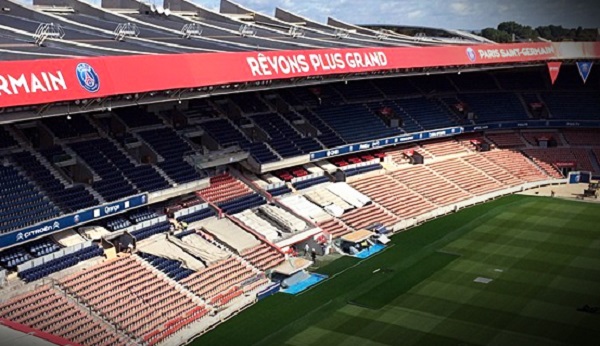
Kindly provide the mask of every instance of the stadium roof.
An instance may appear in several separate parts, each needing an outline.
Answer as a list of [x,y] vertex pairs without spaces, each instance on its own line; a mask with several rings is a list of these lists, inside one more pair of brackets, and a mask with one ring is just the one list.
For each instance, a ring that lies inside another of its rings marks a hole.
[[44,116],[106,109],[107,99],[112,107],[207,96],[215,87],[224,93],[271,85],[274,80],[282,86],[320,83],[328,78],[348,79],[365,78],[371,75],[391,75],[464,70],[544,63],[550,60],[596,59],[600,58],[600,44],[595,42],[579,43],[557,43],[483,44],[474,36],[448,42],[427,38],[416,38],[387,31],[377,31],[330,19],[325,25],[281,9],[276,9],[274,16],[257,13],[228,0],[222,0],[220,12],[205,9],[187,0],[168,0],[168,8],[135,0],[103,0],[101,7],[79,0],[34,0],[34,6],[23,5],[12,0],[0,0],[0,97],[0,111],[4,112],[0,121],[6,122],[33,116]]

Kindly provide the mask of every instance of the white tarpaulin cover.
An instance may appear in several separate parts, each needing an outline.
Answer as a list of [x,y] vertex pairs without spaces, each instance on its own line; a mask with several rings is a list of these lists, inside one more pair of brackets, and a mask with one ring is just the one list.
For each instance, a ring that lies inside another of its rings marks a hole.
[[280,238],[283,231],[277,228],[267,221],[263,219],[252,210],[245,210],[244,212],[236,214],[233,216],[250,228],[263,235],[267,239],[272,242],[274,242]]
[[331,184],[326,187],[327,189],[341,198],[347,202],[353,205],[358,208],[362,207],[371,201],[370,198],[359,192],[344,182],[339,182],[337,183]]
[[145,242],[138,243],[138,249],[142,252],[156,256],[178,261],[182,262],[183,267],[196,271],[200,270],[206,267],[203,263],[182,250],[180,247],[174,244],[165,237],[156,239],[155,241]]
[[284,227],[287,231],[292,232],[296,232],[303,231],[306,227],[306,222],[300,219],[294,215],[283,209],[277,206],[271,205],[264,205],[259,208],[259,210],[270,219],[274,221],[278,224]]
[[[59,244],[65,247],[68,247],[83,243],[87,241],[79,234],[73,230],[67,230],[51,235],[52,239]],[[110,234],[111,233],[102,228],[106,233]],[[97,238],[100,239],[100,237]]]
[[110,232],[103,227],[99,226],[93,226],[91,227],[84,227],[79,229],[79,231],[87,237],[92,240],[99,240],[103,237],[111,234],[111,232]]
[[340,217],[343,215],[344,211],[345,210],[341,208],[335,204],[330,204],[332,205],[325,206],[324,209],[325,211],[334,216],[339,218]]
[[202,228],[240,253],[257,246],[261,244],[261,243],[255,236],[236,225],[230,220],[226,218],[220,219],[213,218],[203,223]]
[[348,203],[338,196],[330,191],[326,189],[319,189],[317,190],[312,190],[305,194],[304,196],[312,202],[324,208],[325,207],[333,204],[340,208],[344,211],[349,210],[354,208],[354,206]]
[[209,266],[214,263],[230,257],[232,255],[207,241],[198,234],[190,234],[180,239],[173,237],[169,237],[169,241],[181,248],[186,252],[204,261],[207,266]]
[[285,204],[289,208],[293,210],[296,213],[312,220],[316,223],[324,222],[332,219],[333,217],[327,213],[321,208],[315,204],[309,201],[303,196],[293,195],[280,199],[281,203]]

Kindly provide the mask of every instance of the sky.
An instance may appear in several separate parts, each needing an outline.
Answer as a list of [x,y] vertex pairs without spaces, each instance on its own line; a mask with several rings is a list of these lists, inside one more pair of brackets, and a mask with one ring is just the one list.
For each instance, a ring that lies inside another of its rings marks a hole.
[[[273,15],[275,7],[279,7],[320,22],[325,22],[330,17],[356,24],[399,24],[475,30],[496,26],[502,21],[513,21],[535,27],[543,25],[561,25],[565,27],[574,27],[595,28],[600,27],[600,7],[597,0],[453,0],[234,0],[234,2],[261,13]],[[218,10],[220,0],[191,0],[205,7]]]

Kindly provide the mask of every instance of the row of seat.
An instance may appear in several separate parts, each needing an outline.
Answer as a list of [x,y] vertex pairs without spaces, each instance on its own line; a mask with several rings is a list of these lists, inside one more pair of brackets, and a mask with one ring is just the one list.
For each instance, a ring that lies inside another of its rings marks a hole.
[[189,224],[193,222],[196,222],[207,218],[216,215],[216,212],[211,208],[207,207],[207,208],[202,209],[186,215],[181,216],[177,218],[177,221],[181,222],[185,222]]
[[266,201],[264,197],[255,193],[253,193],[248,195],[217,204],[218,207],[224,212],[228,214],[235,214],[251,208],[257,207],[266,203]]
[[147,253],[141,252],[136,253],[153,266],[162,272],[175,281],[179,281],[186,278],[195,272],[194,270],[188,269],[184,267],[181,262],[160,257],[156,256]]
[[26,282],[30,282],[38,280],[51,274],[75,265],[80,262],[94,257],[103,255],[103,249],[96,245],[91,246],[78,251],[44,263],[44,264],[19,272],[19,277]]
[[313,178],[296,182],[292,184],[296,190],[300,190],[304,189],[320,184],[324,183],[329,182],[329,180],[326,176],[322,175],[324,176],[320,176]]
[[170,222],[167,221],[159,223],[140,229],[141,230],[132,231],[131,234],[139,241],[150,237],[154,235],[167,232],[171,228]]
[[266,191],[273,197],[279,196],[292,192],[292,191],[287,185],[283,185],[276,188],[270,189]]
[[358,175],[366,173],[383,169],[382,165],[378,163],[372,165],[353,167],[355,168],[350,168],[343,171],[347,178],[348,177]]

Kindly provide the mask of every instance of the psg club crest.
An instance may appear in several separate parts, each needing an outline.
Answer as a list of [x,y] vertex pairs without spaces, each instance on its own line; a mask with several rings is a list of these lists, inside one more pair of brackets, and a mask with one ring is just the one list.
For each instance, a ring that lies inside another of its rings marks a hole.
[[98,74],[95,71],[89,64],[85,63],[79,63],[76,68],[76,72],[79,83],[82,88],[89,92],[93,93],[98,91],[100,86]]
[[475,62],[476,58],[476,54],[473,48],[470,47],[466,49],[466,53],[468,57],[471,62]]

